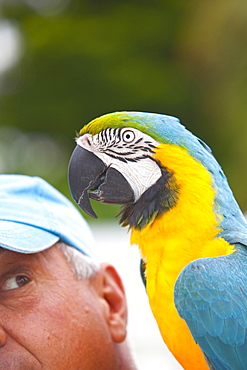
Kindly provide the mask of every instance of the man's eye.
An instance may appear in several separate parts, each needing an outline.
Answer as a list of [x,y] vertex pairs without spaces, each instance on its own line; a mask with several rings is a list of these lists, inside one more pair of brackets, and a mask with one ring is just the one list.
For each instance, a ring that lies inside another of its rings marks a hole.
[[23,275],[19,275],[7,279],[2,286],[2,290],[4,291],[16,289],[21,287],[29,283],[30,281],[30,280],[27,276]]

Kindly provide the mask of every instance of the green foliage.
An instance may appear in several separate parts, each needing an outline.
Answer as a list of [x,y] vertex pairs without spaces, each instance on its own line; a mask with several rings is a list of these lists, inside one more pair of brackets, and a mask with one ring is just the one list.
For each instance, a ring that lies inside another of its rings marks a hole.
[[[210,145],[229,178],[231,185],[242,208],[247,209],[247,194],[245,190],[247,181],[247,149],[246,100],[247,94],[246,73],[247,2],[243,0],[192,1],[188,2],[155,0],[151,1],[134,0],[130,1],[72,0],[62,13],[39,13],[19,2],[4,2],[2,12],[4,17],[15,21],[21,32],[24,42],[23,56],[17,66],[1,77],[0,126],[16,127],[24,132],[39,132],[48,135],[63,153],[56,167],[64,170],[64,174],[56,177],[56,170],[52,169],[45,174],[37,168],[31,173],[45,177],[63,192],[69,196],[66,174],[67,163],[74,144],[75,133],[90,120],[102,114],[120,110],[135,110],[155,112],[178,116],[186,126]],[[115,214],[110,206],[103,209],[104,216]],[[28,172],[16,163],[16,171]],[[51,165],[47,159],[48,170]]]

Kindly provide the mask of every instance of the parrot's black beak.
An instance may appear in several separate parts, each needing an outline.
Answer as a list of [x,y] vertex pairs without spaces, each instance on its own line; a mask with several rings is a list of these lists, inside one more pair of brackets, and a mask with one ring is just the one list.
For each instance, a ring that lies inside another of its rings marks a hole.
[[132,189],[123,175],[115,169],[111,167],[107,167],[105,163],[94,154],[78,145],[77,145],[72,154],[69,165],[68,174],[69,188],[74,199],[85,212],[92,217],[97,218],[97,216],[91,206],[89,199],[89,197],[102,203],[119,204],[134,203],[134,194]]

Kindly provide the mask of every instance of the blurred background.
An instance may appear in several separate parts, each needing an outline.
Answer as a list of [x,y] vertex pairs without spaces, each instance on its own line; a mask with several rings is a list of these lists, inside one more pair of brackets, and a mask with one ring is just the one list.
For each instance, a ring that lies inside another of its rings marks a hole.
[[[0,173],[21,173],[41,176],[70,198],[67,182],[67,167],[69,158],[74,146],[74,138],[78,130],[90,120],[105,113],[122,110],[132,110],[162,113],[179,117],[182,123],[210,146],[225,172],[236,197],[243,211],[247,211],[247,123],[247,0],[202,0],[198,1],[144,0],[0,0]],[[116,228],[116,238],[128,244],[128,236],[122,234],[116,220],[100,229],[99,221],[89,220],[101,242],[112,243],[103,230]],[[112,222],[114,215],[119,211],[117,206],[101,206],[97,203],[93,205],[101,220]],[[156,365],[155,369],[164,368],[173,369],[162,357],[162,365]],[[158,359],[153,348],[151,363]],[[141,365],[141,369],[147,368],[144,361]],[[117,261],[121,253],[119,249],[116,256]],[[148,345],[154,347],[153,342]]]

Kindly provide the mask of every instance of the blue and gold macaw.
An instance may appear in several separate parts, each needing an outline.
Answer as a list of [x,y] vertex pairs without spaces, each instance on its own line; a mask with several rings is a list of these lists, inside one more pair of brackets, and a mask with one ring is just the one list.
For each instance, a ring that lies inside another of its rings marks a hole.
[[82,128],[77,138],[77,145],[71,157],[69,168],[69,183],[72,194],[77,203],[91,216],[97,217],[90,204],[89,198],[105,203],[122,204],[120,223],[124,226],[129,226],[131,230],[131,243],[138,244],[144,262],[146,287],[150,305],[165,343],[176,358],[185,369],[192,370],[212,369],[219,370],[247,370],[247,223],[230,189],[226,178],[221,168],[213,156],[209,147],[182,126],[176,118],[158,114],[134,112],[118,112],[99,117]]

